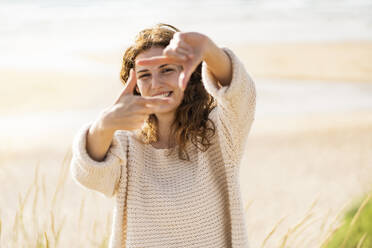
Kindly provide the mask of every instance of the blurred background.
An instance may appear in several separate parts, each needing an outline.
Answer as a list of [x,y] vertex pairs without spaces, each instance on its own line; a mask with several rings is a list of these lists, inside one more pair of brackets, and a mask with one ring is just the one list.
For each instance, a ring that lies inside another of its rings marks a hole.
[[[257,112],[242,165],[240,177],[251,247],[319,247],[341,221],[337,221],[338,214],[371,191],[372,179],[372,1],[368,0],[217,0],[103,1],[1,0],[0,5],[0,151],[0,247],[72,247],[106,247],[110,230],[113,200],[83,189],[73,182],[69,174],[72,138],[82,125],[95,119],[100,111],[112,104],[123,87],[119,79],[122,55],[139,31],[158,23],[172,24],[183,31],[196,31],[206,34],[222,47],[229,47],[238,55],[255,81],[257,89]],[[372,230],[363,240],[372,240]]]

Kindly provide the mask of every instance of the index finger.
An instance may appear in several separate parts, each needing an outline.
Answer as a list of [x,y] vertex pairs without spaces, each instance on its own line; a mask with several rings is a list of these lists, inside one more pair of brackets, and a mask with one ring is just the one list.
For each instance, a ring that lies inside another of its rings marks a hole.
[[173,99],[166,98],[162,98],[144,97],[140,97],[138,100],[138,102],[146,106],[159,106],[168,105],[172,103],[173,101]]
[[177,64],[183,64],[185,61],[179,58],[172,57],[166,56],[155,56],[150,58],[144,59],[140,59],[136,61],[136,65],[149,66],[151,66],[161,64],[170,64],[168,63]]
[[130,68],[129,76],[125,86],[121,93],[119,95],[115,102],[116,103],[117,103],[125,96],[130,94],[133,95],[134,93],[135,88],[137,84],[137,80],[135,72],[133,68],[131,70]]
[[169,109],[173,104],[174,106],[174,101],[173,99],[165,98],[142,98],[140,100],[144,106],[154,113],[157,112],[164,112],[169,111]]

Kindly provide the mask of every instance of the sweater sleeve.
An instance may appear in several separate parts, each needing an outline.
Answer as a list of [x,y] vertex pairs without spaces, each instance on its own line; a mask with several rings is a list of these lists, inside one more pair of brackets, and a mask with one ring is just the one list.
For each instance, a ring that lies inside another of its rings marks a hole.
[[256,102],[256,92],[254,83],[241,62],[231,50],[224,48],[224,50],[230,58],[232,65],[232,79],[230,85],[226,86],[218,87],[216,80],[211,72],[209,71],[205,62],[203,62],[202,69],[202,79],[207,92],[215,98],[218,106],[211,112],[211,118],[215,123],[223,156],[224,162],[227,166],[238,164],[241,160],[248,134],[254,119]]
[[111,145],[104,160],[100,162],[92,159],[87,152],[86,145],[87,132],[92,123],[90,123],[83,126],[78,132],[74,139],[72,146],[72,158],[70,166],[70,170],[72,177],[77,183],[85,188],[97,191],[103,194],[107,197],[111,197],[115,195],[121,175],[126,169],[126,149],[127,138],[121,133],[115,132]]

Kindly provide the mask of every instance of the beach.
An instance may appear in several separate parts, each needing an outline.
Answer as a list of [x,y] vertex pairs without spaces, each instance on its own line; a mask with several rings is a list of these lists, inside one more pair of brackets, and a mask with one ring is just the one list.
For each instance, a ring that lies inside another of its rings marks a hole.
[[268,78],[282,78],[298,80],[318,80],[334,82],[372,82],[372,66],[371,62],[372,52],[372,43],[367,41],[351,41],[347,42],[301,42],[265,44],[251,44],[244,46],[236,46],[246,64],[247,68],[249,68],[255,76]]
[[[0,84],[2,94],[0,112],[5,115],[24,112],[37,111],[46,111],[102,107],[110,105],[110,99],[114,99],[123,86],[119,79],[119,75],[123,51],[118,49],[112,51],[102,52],[80,53],[75,54],[76,59],[83,59],[88,65],[84,70],[78,71],[36,68],[36,69],[10,68],[4,67],[0,68],[2,82],[10,82]],[[230,48],[238,54],[254,79],[289,79],[302,84],[312,80],[318,81],[352,83],[372,83],[372,64],[370,63],[372,55],[372,42],[361,42],[334,42],[312,43],[244,44],[231,44]],[[105,92],[104,96],[100,92]],[[88,71],[91,66],[92,70]]]
[[[306,247],[315,247],[325,236],[327,229],[342,207],[372,189],[372,75],[372,42],[360,41],[339,42],[284,42],[232,44],[231,48],[245,64],[257,87],[257,107],[256,118],[249,136],[245,154],[240,168],[240,183],[246,211],[248,233],[252,247],[259,247],[281,217],[286,217],[267,242],[267,247],[278,247],[289,228],[301,221],[314,201],[318,200],[312,211],[312,223],[298,234],[291,235],[288,242]],[[63,247],[73,244],[83,245],[87,238],[93,248],[109,231],[113,200],[82,189],[72,180],[68,173],[71,143],[75,133],[83,124],[96,118],[101,110],[113,103],[123,86],[118,77],[122,50],[113,50],[104,52],[76,53],[75,57],[87,62],[92,69],[69,71],[37,68],[33,69],[1,67],[0,132],[3,142],[0,148],[0,179],[2,183],[0,214],[2,229],[1,243],[6,248],[13,236],[12,229],[22,224],[15,222],[23,199],[27,198],[24,219],[25,225],[36,225],[31,211],[40,212],[38,223],[40,230],[43,222],[50,226],[50,212],[54,213],[56,226],[62,225],[59,244]],[[55,237],[51,228],[45,228],[49,237]],[[38,165],[39,170],[36,174],[37,183],[35,185],[35,170]],[[57,204],[53,203],[53,195],[57,195]],[[35,234],[28,228],[30,237]],[[25,235],[20,232],[19,239]],[[102,71],[94,70],[103,67]]]

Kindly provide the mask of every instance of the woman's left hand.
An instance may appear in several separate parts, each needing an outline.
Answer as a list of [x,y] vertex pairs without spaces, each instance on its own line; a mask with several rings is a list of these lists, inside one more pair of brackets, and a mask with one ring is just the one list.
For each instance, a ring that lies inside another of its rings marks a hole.
[[163,51],[163,55],[154,57],[147,59],[137,60],[135,64],[142,65],[172,64],[177,64],[182,65],[183,69],[180,75],[179,80],[179,86],[183,91],[186,87],[188,82],[192,74],[197,67],[203,60],[208,48],[211,44],[211,40],[206,36],[202,34],[194,32],[178,32],[174,34],[173,38],[170,43]]

